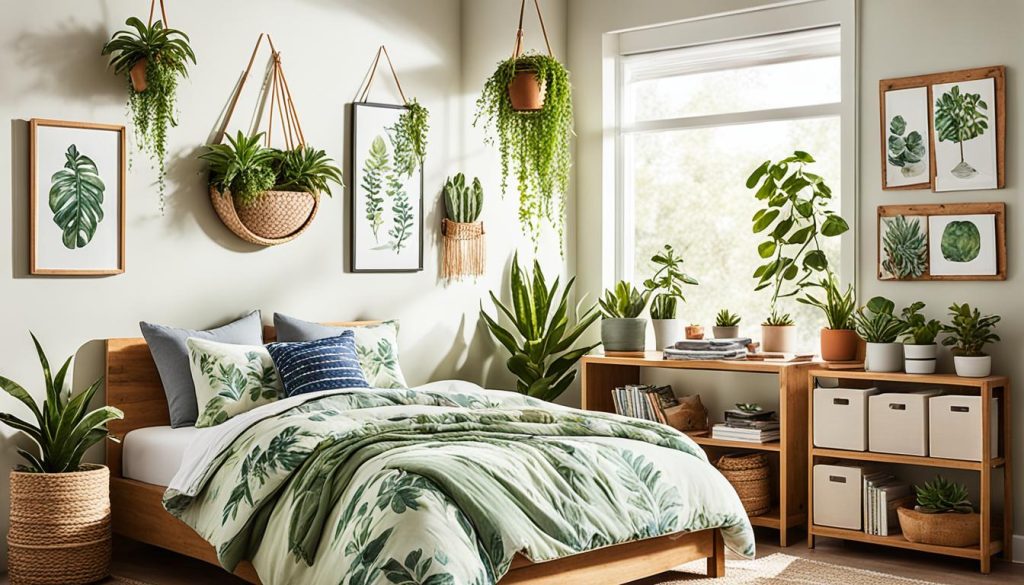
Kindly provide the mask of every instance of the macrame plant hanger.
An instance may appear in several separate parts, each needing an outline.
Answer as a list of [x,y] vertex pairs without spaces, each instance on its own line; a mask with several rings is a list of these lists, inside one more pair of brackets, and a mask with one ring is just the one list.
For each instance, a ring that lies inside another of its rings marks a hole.
[[[541,110],[544,105],[546,86],[545,81],[538,79],[537,72],[529,67],[520,68],[517,63],[515,72],[508,88],[509,98],[512,110],[519,112],[535,112]],[[523,53],[525,7],[527,0],[522,0],[515,42],[511,58],[512,62],[516,63]],[[554,58],[554,56],[538,0],[533,0],[547,51],[549,57]]]
[[385,46],[382,44],[378,49],[365,83],[361,89],[356,101],[362,103],[368,103],[369,93],[382,56],[386,59],[402,101],[402,105],[408,105],[408,100],[405,94],[394,66]]
[[[269,246],[291,241],[307,229],[316,215],[320,198],[317,194],[299,192],[269,191],[252,204],[239,208],[230,194],[221,193],[211,186],[211,200],[215,209],[228,228],[241,238],[254,244]],[[265,37],[271,51],[271,60],[268,86],[261,92],[254,129],[258,131],[262,124],[267,101],[269,101],[269,112],[264,140],[265,146],[270,147],[275,128],[275,116],[285,148],[292,150],[306,144],[304,135],[281,62],[281,54],[276,48],[269,34],[261,33],[226,111],[222,125],[217,133],[215,143],[223,142],[229,123],[254,64],[262,42]]]

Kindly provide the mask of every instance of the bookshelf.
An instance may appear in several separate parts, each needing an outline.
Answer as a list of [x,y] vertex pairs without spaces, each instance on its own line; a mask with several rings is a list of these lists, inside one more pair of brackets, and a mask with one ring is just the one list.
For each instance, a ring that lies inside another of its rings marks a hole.
[[[837,379],[843,385],[864,387],[882,384],[887,391],[897,392],[937,386],[982,397],[982,461],[975,461],[814,447],[813,440],[814,422],[811,416],[807,428],[808,469],[820,460],[833,459],[972,471],[979,475],[980,544],[969,547],[952,547],[909,542],[900,534],[880,536],[853,530],[815,525],[813,515],[813,481],[808,477],[808,547],[814,548],[816,537],[827,537],[978,560],[981,573],[990,573],[992,556],[1001,553],[1006,560],[1011,560],[1013,521],[1012,461],[1010,385],[1007,377],[966,378],[945,374],[919,375],[899,373],[880,373],[857,370],[842,371],[813,368],[808,371],[808,388],[816,387],[818,378]],[[1003,513],[1001,519],[994,517],[992,502],[995,475],[1002,475]],[[992,397],[999,398],[998,421],[988,406]],[[990,431],[992,424],[999,424],[998,444],[992,445]],[[806,412],[813,412],[814,392],[807,392],[808,406]]]
[[643,357],[628,357],[589,355],[581,358],[581,407],[588,410],[614,412],[612,389],[621,386],[640,383],[642,370],[646,368],[659,368],[675,370],[739,372],[776,376],[778,383],[778,410],[781,438],[778,442],[761,444],[712,438],[708,436],[690,436],[713,458],[733,451],[756,451],[769,453],[771,459],[777,459],[776,476],[773,482],[778,489],[779,498],[767,513],[749,518],[752,525],[778,530],[780,546],[788,546],[790,529],[802,527],[807,520],[807,457],[808,379],[807,372],[822,365],[809,362],[789,363],[731,360],[664,360],[660,352],[646,352]]

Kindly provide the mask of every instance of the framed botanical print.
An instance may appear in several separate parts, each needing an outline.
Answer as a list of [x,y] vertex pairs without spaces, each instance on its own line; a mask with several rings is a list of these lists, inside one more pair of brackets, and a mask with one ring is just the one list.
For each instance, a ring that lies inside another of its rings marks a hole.
[[978,203],[974,204],[894,205],[878,207],[878,279],[885,280],[1006,280],[1007,267],[1005,232],[1005,203]]
[[363,102],[357,102],[352,105],[351,149],[351,272],[414,272],[423,270],[423,165],[410,162],[409,146],[397,137],[394,129],[400,115],[406,110],[406,106]]
[[913,85],[919,82],[911,78],[880,81],[880,95],[882,150],[882,177],[883,189],[927,189],[930,185],[929,126],[928,87]]
[[40,119],[31,119],[30,124],[30,270],[32,274],[49,275],[107,275],[124,273],[125,267],[125,126]]

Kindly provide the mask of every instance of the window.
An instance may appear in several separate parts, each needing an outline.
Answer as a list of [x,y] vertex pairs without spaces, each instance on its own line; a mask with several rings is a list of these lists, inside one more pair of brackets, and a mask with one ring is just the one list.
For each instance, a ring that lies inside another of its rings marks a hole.
[[[718,309],[727,308],[743,316],[744,334],[756,334],[755,328],[769,312],[769,291],[754,292],[753,272],[761,262],[756,250],[763,236],[751,233],[751,217],[760,205],[745,185],[747,177],[763,160],[777,160],[798,149],[811,153],[818,162],[809,170],[824,177],[834,192],[834,211],[841,212],[842,76],[839,26],[828,27],[623,56],[620,62],[619,113],[619,224],[617,266],[619,277],[639,281],[654,271],[649,259],[667,242],[685,257],[685,270],[700,281],[700,287],[689,287],[679,317],[689,322],[711,324]],[[825,321],[819,310],[785,299],[778,306],[798,320],[801,348],[817,348],[818,331]],[[834,266],[840,265],[841,243],[838,238],[824,238],[822,245]]]

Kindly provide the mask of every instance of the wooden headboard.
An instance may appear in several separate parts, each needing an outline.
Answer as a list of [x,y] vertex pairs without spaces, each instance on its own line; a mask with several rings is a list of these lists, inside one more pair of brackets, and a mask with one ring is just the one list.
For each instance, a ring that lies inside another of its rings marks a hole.
[[[131,430],[154,426],[165,426],[170,424],[168,404],[159,376],[148,345],[143,338],[114,338],[106,340],[106,404],[118,408],[124,412],[124,419],[108,422],[108,428],[111,435],[120,440]],[[122,477],[122,444],[107,440],[106,458],[112,477]],[[381,321],[328,322],[329,326],[350,327],[374,325]],[[277,339],[273,326],[265,326],[263,333],[265,343]]]

